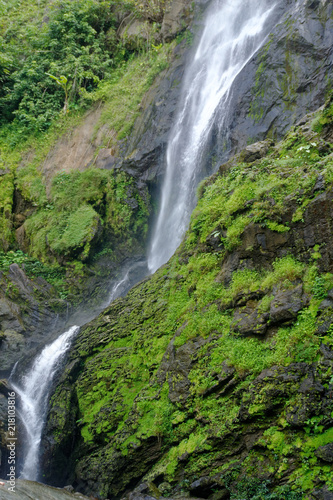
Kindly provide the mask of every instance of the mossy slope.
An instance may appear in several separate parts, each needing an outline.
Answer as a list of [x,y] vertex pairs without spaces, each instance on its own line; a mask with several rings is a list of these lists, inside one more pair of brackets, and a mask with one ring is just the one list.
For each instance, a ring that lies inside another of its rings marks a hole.
[[[333,245],[332,208],[333,163],[330,140],[332,130],[329,111],[333,105],[328,102],[324,116],[318,116],[313,131],[309,122],[290,132],[283,142],[270,149],[266,156],[253,160],[253,147],[234,158],[200,186],[200,198],[186,238],[174,257],[151,277],[133,288],[125,298],[118,299],[94,321],[82,329],[74,345],[66,371],[52,398],[44,444],[45,478],[56,483],[70,480],[84,490],[101,498],[118,497],[144,479],[157,494],[189,494],[201,498],[246,498],[285,499],[318,498],[313,492],[331,488],[333,475],[331,446],[333,433],[333,418],[331,400],[333,384],[333,273],[332,249]],[[262,156],[262,145],[258,145],[257,156]]]

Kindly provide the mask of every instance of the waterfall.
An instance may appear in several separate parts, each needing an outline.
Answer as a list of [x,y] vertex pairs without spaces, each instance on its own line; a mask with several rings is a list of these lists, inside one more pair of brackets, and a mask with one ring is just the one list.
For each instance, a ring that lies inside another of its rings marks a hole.
[[195,204],[195,193],[197,185],[204,176],[205,159],[212,126],[218,121],[219,131],[228,126],[224,122],[227,115],[228,99],[235,79],[264,42],[271,26],[269,22],[275,9],[275,3],[270,0],[218,0],[210,7],[206,18],[203,32],[193,58],[186,69],[180,102],[181,106],[169,138],[166,157],[166,172],[162,188],[160,209],[153,233],[148,259],[149,270],[153,272],[169,259],[179,245],[189,224],[190,216]]
[[[152,237],[148,259],[149,270],[153,272],[169,259],[179,245],[188,225],[195,202],[195,192],[198,182],[204,177],[205,155],[213,125],[217,122],[220,130],[227,126],[228,99],[235,79],[264,42],[270,27],[268,21],[272,16],[275,6],[268,0],[215,0],[208,11],[203,32],[193,57],[186,71],[180,100],[181,105],[168,141],[166,160],[166,172],[162,188],[160,208]],[[79,330],[79,326],[73,326],[44,348],[20,383],[10,383],[20,398],[19,416],[26,432],[25,451],[21,477],[32,480],[38,480],[40,444],[47,412],[49,392],[55,375],[60,368],[73,339]],[[120,295],[125,293],[135,282],[130,275],[144,276],[144,270],[141,262],[127,268],[121,278],[113,287],[104,307]],[[85,322],[81,319],[80,324]]]
[[46,346],[35,360],[29,372],[23,377],[22,386],[11,383],[11,386],[20,398],[20,404],[19,415],[25,431],[25,449],[22,472],[20,477],[24,479],[37,480],[39,468],[39,452],[42,433],[47,410],[49,391],[55,374],[60,367],[64,356],[68,349],[74,336],[79,330],[79,326],[73,326],[60,336],[52,343]]

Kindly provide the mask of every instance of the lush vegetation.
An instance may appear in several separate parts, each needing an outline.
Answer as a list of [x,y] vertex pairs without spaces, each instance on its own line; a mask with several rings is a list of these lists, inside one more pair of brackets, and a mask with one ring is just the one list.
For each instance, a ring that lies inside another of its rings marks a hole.
[[[231,498],[299,500],[325,484],[332,490],[333,465],[321,457],[318,449],[333,442],[333,420],[331,404],[333,365],[330,357],[333,346],[333,276],[329,261],[331,212],[329,206],[333,179],[332,148],[324,137],[332,125],[333,107],[331,101],[313,123],[311,132],[296,128],[263,159],[249,164],[241,154],[198,188],[199,199],[185,241],[169,263],[112,305],[98,319],[81,330],[71,355],[70,364],[53,396],[48,429],[59,453],[49,467],[51,479],[62,474],[61,465],[75,473],[80,483],[92,484],[101,497],[117,497],[141,478],[149,483],[153,494],[193,493],[191,484],[204,475],[212,483],[211,495],[225,489]],[[140,102],[158,72],[167,66],[170,47],[154,44],[165,3],[88,0],[63,1],[0,0],[0,239],[0,270],[6,272],[14,261],[32,278],[42,276],[55,286],[63,299],[67,296],[71,272],[78,273],[102,254],[115,261],[143,248],[150,206],[147,190],[137,185],[133,177],[120,170],[100,170],[92,166],[83,171],[69,170],[58,172],[47,187],[40,166],[63,131],[79,123],[88,106],[104,103],[98,127],[107,124],[113,135],[106,135],[104,147],[117,147],[129,134],[140,109]],[[118,38],[117,31],[125,14],[143,17],[146,34],[139,39]],[[254,118],[260,117],[262,110],[251,109]],[[319,220],[322,234],[314,231]],[[16,212],[20,196],[21,212]]]
[[[82,172],[74,171],[60,173],[53,178],[51,193],[46,204],[41,203],[40,208],[26,221],[25,226],[27,234],[31,243],[30,254],[43,258],[49,255],[54,255],[60,259],[68,255],[85,260],[90,256],[91,243],[94,238],[98,244],[98,230],[101,236],[103,229],[108,231],[111,248],[116,246],[117,240],[125,240],[130,251],[132,242],[139,240],[144,237],[144,228],[148,214],[148,208],[139,195],[130,177],[122,172],[117,173],[91,168]],[[137,205],[135,211],[125,202],[130,199]],[[28,182],[23,179],[23,183],[28,187]],[[30,192],[32,199],[34,192]]]
[[[116,32],[119,25],[119,19],[131,11],[136,15],[146,13],[133,2],[107,2],[103,0],[59,0],[55,2],[23,0],[11,0],[0,3],[0,16],[1,20],[0,33],[1,56],[0,63],[0,107],[1,125],[5,127],[4,133],[11,138],[12,142],[17,142],[33,132],[46,131],[62,109],[65,113],[86,105],[86,100],[102,80],[108,81],[113,78],[115,72],[121,66],[141,47],[134,44],[130,46],[118,38]],[[151,49],[154,37],[147,48]]]
[[[1,35],[2,55],[0,107],[3,124],[11,124],[16,136],[28,134],[32,131],[45,131],[64,105],[67,97],[66,108],[77,104],[82,89],[92,90],[111,69],[115,53],[105,49],[112,49],[112,33],[115,27],[115,21],[106,2],[91,1],[65,1],[53,3],[44,1],[41,5],[31,2],[12,1],[2,5],[0,14],[3,22]],[[60,78],[64,76],[63,84],[51,78],[50,74]],[[109,35],[111,46],[105,47],[107,34]],[[30,20],[25,11],[26,7],[30,11]],[[28,26],[24,23],[28,18]]]

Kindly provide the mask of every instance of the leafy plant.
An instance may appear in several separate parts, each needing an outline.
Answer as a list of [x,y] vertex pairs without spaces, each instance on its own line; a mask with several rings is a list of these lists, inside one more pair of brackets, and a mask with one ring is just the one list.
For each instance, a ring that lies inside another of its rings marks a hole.
[[68,93],[73,83],[69,82],[68,82],[67,78],[63,75],[62,74],[59,78],[54,76],[49,73],[45,73],[58,83],[57,84],[61,86],[61,87],[64,91],[65,95],[65,100],[63,110],[64,113],[66,113],[68,108],[69,100],[69,95]]
[[311,291],[316,299],[324,299],[327,295],[326,285],[326,281],[324,277],[322,276],[317,276],[314,281]]

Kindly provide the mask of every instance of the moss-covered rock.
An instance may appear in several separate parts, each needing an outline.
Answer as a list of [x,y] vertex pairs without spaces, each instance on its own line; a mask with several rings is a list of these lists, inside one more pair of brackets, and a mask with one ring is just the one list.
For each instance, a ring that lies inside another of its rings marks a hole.
[[95,320],[81,329],[72,349],[67,370],[52,397],[44,444],[45,477],[51,482],[74,481],[79,488],[100,498],[119,497],[142,481],[163,494],[168,483],[168,495],[194,495],[200,498],[287,498],[294,499],[309,498],[331,486],[333,471],[329,456],[333,430],[331,401],[333,367],[332,258],[333,234],[331,217],[333,165],[329,144],[317,133],[301,127],[294,130],[265,156],[247,164],[235,159],[200,186],[201,195],[184,242],[169,263],[131,290],[126,297],[118,299]]

